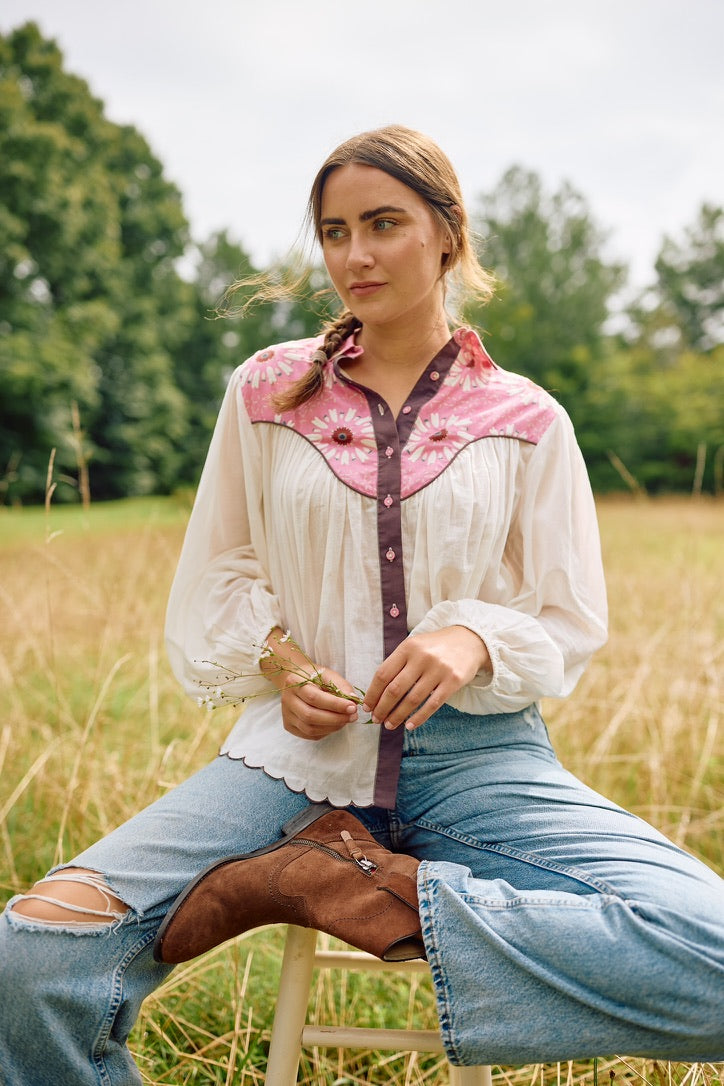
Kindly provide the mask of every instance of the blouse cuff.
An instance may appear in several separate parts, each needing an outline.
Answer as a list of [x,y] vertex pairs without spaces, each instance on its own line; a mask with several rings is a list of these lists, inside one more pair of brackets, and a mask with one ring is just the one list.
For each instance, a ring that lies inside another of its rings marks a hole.
[[189,604],[190,622],[185,632],[167,623],[167,647],[172,668],[189,695],[208,708],[239,703],[249,698],[277,693],[260,668],[260,657],[271,629],[282,625],[277,600],[260,582],[254,582],[221,603],[223,593],[212,583]]
[[520,709],[545,696],[559,696],[564,684],[564,664],[562,654],[537,620],[531,616],[503,606],[472,599],[444,601],[432,607],[412,631],[412,635],[458,625],[468,628],[482,639],[489,653],[492,671],[488,668],[481,670],[456,699],[470,705],[465,711],[476,712],[508,712]]

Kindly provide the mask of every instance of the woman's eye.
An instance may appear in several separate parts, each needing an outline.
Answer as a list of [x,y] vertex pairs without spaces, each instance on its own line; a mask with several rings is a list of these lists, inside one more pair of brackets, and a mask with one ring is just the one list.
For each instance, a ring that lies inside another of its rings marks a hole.
[[375,221],[375,229],[379,231],[385,231],[397,225],[395,221],[390,219],[379,219]]
[[327,227],[323,232],[323,239],[326,240],[333,241],[337,240],[343,236],[343,230],[339,227]]

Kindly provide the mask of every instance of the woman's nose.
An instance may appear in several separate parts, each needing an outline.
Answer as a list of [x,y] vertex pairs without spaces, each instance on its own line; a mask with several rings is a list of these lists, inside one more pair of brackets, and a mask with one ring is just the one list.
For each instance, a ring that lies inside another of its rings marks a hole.
[[350,239],[347,255],[347,268],[351,270],[362,267],[369,267],[374,263],[374,259],[364,237],[353,235]]

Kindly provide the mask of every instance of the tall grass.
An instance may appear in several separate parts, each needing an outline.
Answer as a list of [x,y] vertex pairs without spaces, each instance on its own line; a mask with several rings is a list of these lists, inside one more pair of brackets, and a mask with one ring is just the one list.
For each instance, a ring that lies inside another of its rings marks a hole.
[[[0,731],[0,899],[25,888],[50,865],[68,859],[209,760],[233,717],[233,711],[204,712],[182,695],[167,666],[162,643],[163,611],[188,511],[181,503],[153,501],[48,511],[0,510],[0,680],[4,709]],[[602,502],[600,515],[611,607],[611,637],[567,702],[546,704],[545,713],[562,760],[591,785],[647,818],[682,845],[720,870],[724,869],[722,786],[720,651],[724,621],[721,603],[723,505],[704,501],[618,501]],[[145,1082],[152,1084],[262,1082],[284,932],[265,929],[176,970],[166,984],[147,1000],[131,1041]],[[393,977],[350,977],[318,979],[310,1007],[326,1021],[435,1028],[435,1008],[428,983]],[[496,1081],[514,1086],[592,1082],[593,1077],[650,1083],[720,1083],[721,1066],[666,1064],[621,1059],[590,1063],[495,1069]],[[445,1080],[440,1057],[329,1051],[306,1052],[300,1077],[309,1084],[360,1082],[438,1083]]]

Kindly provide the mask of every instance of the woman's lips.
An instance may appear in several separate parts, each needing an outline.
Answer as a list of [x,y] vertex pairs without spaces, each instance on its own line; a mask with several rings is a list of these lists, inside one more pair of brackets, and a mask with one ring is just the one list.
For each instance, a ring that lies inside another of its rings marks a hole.
[[357,282],[350,285],[349,289],[350,293],[357,297],[364,297],[375,293],[385,285],[383,282]]

